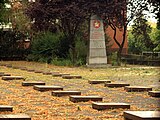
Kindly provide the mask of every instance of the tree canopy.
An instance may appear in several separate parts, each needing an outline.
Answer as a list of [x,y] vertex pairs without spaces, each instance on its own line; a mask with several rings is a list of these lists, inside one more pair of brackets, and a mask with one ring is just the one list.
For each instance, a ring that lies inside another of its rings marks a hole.
[[7,22],[8,22],[8,13],[9,11],[6,6],[7,4],[8,2],[9,4],[9,0],[0,0],[0,23],[3,24]]
[[[29,17],[30,17],[33,22],[33,23],[32,27],[37,31],[41,31],[45,30],[54,31],[54,32],[59,31],[63,32],[68,38],[69,41],[70,39],[70,45],[74,52],[75,40],[76,35],[80,29],[80,28],[85,21],[88,21],[91,15],[96,14],[102,18],[106,23],[108,25],[112,28],[114,32],[114,36],[113,37],[119,48],[117,55],[119,59],[116,60],[120,62],[121,54],[125,40],[126,40],[127,26],[132,20],[136,18],[137,19],[141,17],[145,10],[146,11],[150,11],[153,13],[159,10],[159,2],[156,0],[102,0],[50,0],[37,0],[36,2],[32,2],[28,8],[27,6],[26,13]],[[118,29],[122,31],[123,29],[123,34],[122,38],[116,38],[117,31]],[[153,6],[153,10],[152,11],[151,6]],[[123,42],[118,42],[121,41]]]

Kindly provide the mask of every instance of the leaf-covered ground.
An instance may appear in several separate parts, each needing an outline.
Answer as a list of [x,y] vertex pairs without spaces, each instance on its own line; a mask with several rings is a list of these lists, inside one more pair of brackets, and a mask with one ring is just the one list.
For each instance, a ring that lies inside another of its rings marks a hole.
[[[150,97],[147,92],[127,92],[122,88],[112,88],[104,87],[104,84],[92,85],[88,83],[88,80],[101,79],[107,79],[113,82],[125,82],[131,85],[149,86],[153,87],[153,90],[160,90],[159,86],[160,74],[160,67],[136,66],[132,66],[128,65],[125,67],[111,67],[103,69],[96,69],[81,67],[61,67],[45,64],[31,62],[19,61],[9,61],[5,62],[1,61],[0,63],[10,64],[13,66],[26,67],[31,69],[56,72],[65,73],[69,73],[72,75],[80,75],[84,78],[80,79],[63,79],[60,77],[54,77],[50,75],[44,75],[41,73],[28,72],[23,70],[10,68],[4,66],[0,66],[0,72],[10,73],[13,75],[20,75],[26,78],[25,81],[44,81],[48,85],[57,85],[61,86],[66,90],[77,90],[82,92],[82,95],[98,95],[103,97],[103,102],[123,102],[131,104],[131,110],[160,110],[160,98]],[[15,107],[12,114],[19,113],[25,113],[31,116],[32,120],[107,120],[123,120],[123,113],[124,109],[112,109],[100,111],[93,109],[92,110],[91,101],[87,102],[74,103],[69,101],[69,97],[55,97],[51,95],[51,91],[45,92],[40,92],[33,89],[33,87],[23,87],[21,84],[22,80],[5,81],[0,78],[0,105],[10,105]],[[0,112],[0,114],[7,114],[12,112]]]

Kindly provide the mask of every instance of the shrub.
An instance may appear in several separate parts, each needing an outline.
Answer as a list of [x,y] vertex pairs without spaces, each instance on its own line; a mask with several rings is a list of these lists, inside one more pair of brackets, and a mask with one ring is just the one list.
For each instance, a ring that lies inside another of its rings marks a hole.
[[117,60],[117,52],[112,53],[109,57],[110,57],[112,66],[117,66],[118,65]]
[[31,44],[31,53],[28,57],[28,60],[38,61],[41,62],[45,62],[49,63],[51,62],[53,58],[55,58],[60,55],[61,51],[61,38],[63,38],[63,35],[61,34],[57,34],[49,32],[39,33],[32,41]]
[[[27,59],[30,61],[34,61],[50,63],[56,65],[65,65],[69,66],[73,64],[73,49],[70,48],[70,41],[67,37],[60,33],[58,33],[44,32],[45,33],[41,33],[34,38],[31,43],[31,54],[28,55]],[[80,34],[78,34],[76,39],[75,42],[75,58],[74,58],[76,62],[75,61],[74,65],[82,65],[86,63],[87,49],[85,42],[82,38]]]
[[[75,46],[75,55],[76,53],[75,58],[75,63],[74,64],[78,66],[84,65],[86,63],[87,51],[87,46],[85,42],[82,38],[82,37],[79,36],[81,35],[77,36],[76,40],[75,43],[76,41]],[[71,60],[72,62],[73,60],[72,61],[73,58],[73,53],[72,49],[69,49],[69,57]]]
[[51,64],[53,64],[59,66],[72,66],[73,65],[71,61],[72,60],[67,59],[57,58],[53,59],[52,58]]
[[24,58],[28,53],[28,49],[24,49],[23,46],[22,47],[20,43],[17,42],[21,40],[22,41],[24,40],[26,36],[22,33],[18,31],[14,31],[13,29],[13,31],[9,30],[10,31],[3,31],[1,28],[0,30],[0,58],[10,60],[14,60],[14,58],[23,59],[24,59]]

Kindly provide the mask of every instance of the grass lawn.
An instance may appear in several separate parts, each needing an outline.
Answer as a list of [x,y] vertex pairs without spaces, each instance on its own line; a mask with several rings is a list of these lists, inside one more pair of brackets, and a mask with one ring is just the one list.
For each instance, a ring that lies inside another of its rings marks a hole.
[[[124,67],[114,67],[94,69],[90,68],[82,67],[62,67],[39,63],[32,62],[18,61],[1,61],[0,63],[13,65],[11,66],[25,67],[29,69],[57,72],[64,73],[68,73],[72,75],[81,75],[83,79],[64,79],[60,77],[54,77],[50,75],[44,75],[41,73],[28,72],[24,70],[9,68],[4,66],[0,66],[0,72],[9,73],[13,75],[19,75],[25,77],[25,81],[42,81],[46,83],[46,85],[55,85],[61,86],[66,90],[77,90],[82,92],[82,95],[98,95],[103,97],[103,102],[120,102],[129,103],[131,106],[130,110],[160,110],[160,98],[149,97],[148,92],[126,92],[123,87],[121,88],[112,88],[104,87],[104,84],[98,84],[92,85],[88,83],[88,80],[103,80],[105,79],[110,80],[113,82],[123,82],[128,83],[131,85],[145,86],[149,86],[153,87],[153,90],[160,90],[159,82],[160,78],[160,67],[128,65]],[[13,112],[0,112],[0,114],[4,114],[13,113],[11,114],[20,113],[25,113],[31,116],[32,120],[107,120],[123,120],[123,111],[128,109],[112,109],[100,111],[93,109],[91,105],[92,103],[91,101],[85,102],[74,103],[70,101],[68,96],[60,97],[55,97],[51,95],[51,91],[44,92],[40,92],[33,89],[33,87],[23,87],[21,84],[23,80],[19,80],[5,81],[0,77],[0,105],[10,105],[14,107]]]

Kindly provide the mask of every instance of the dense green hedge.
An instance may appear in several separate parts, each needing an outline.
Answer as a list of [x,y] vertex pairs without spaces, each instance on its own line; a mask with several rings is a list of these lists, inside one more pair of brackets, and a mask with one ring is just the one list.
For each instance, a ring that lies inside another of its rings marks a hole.
[[[28,55],[27,60],[29,61],[33,61],[44,62],[53,64],[58,65],[72,65],[72,54],[73,56],[72,50],[70,47],[70,42],[64,34],[60,33],[59,33],[44,32],[39,34],[34,37],[31,43],[31,53]],[[76,53],[76,64],[74,65],[81,65],[85,64],[86,61],[87,49],[85,42],[82,40],[80,39],[82,38],[77,36],[75,45]]]

